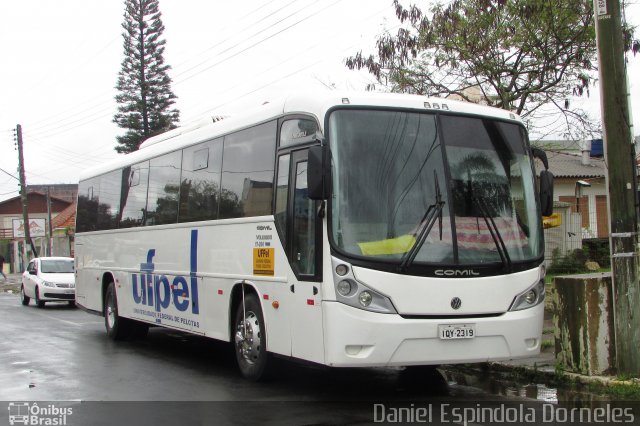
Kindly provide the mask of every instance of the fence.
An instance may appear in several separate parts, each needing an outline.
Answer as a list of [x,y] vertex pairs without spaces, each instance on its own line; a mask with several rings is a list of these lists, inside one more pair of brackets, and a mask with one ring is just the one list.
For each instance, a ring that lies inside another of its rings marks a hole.
[[554,213],[560,217],[560,222],[558,226],[545,229],[545,264],[549,272],[556,273],[569,273],[586,272],[610,267],[609,240],[609,224],[606,196],[590,196],[577,200],[571,197],[560,197],[561,201],[554,202]]

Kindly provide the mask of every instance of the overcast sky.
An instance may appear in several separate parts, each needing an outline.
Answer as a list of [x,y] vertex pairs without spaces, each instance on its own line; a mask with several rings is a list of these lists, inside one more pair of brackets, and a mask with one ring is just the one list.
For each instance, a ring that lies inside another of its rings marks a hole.
[[[299,87],[319,88],[332,83],[339,88],[362,90],[373,79],[364,73],[348,71],[343,64],[344,58],[362,49],[368,53],[373,51],[376,37],[385,29],[396,29],[391,0],[240,0],[235,2],[203,0],[160,0],[166,40],[165,62],[172,66],[171,73],[182,125],[210,114],[232,114]],[[119,0],[31,0],[18,2],[0,1],[0,55],[3,65],[0,69],[0,168],[17,176],[17,153],[14,149],[13,130],[18,123],[22,125],[28,184],[77,183],[79,171],[96,163],[115,158],[115,136],[124,133],[111,121],[116,108],[114,87],[123,57],[121,27],[125,3]],[[17,181],[0,170],[0,201],[18,195]],[[640,78],[631,79],[632,106],[636,127],[640,129]],[[599,119],[598,90],[592,89],[590,98],[583,103]],[[637,2],[626,11],[629,22],[640,26],[640,7]],[[629,76],[640,76],[640,55],[630,61]]]

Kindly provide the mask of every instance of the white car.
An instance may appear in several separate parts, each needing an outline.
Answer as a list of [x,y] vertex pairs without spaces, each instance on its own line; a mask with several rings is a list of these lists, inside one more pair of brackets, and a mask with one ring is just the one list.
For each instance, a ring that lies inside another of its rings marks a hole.
[[63,257],[42,257],[31,260],[22,276],[21,294],[20,292],[22,305],[28,305],[32,297],[37,305],[40,309],[45,306],[45,302],[54,301],[66,301],[71,305],[75,305],[75,285],[74,262],[73,258]]

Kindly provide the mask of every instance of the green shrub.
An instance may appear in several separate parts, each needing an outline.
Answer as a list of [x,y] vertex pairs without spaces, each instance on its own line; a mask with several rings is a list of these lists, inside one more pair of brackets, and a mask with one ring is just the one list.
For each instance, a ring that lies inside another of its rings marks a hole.
[[548,273],[556,274],[563,273],[567,273],[586,272],[585,264],[587,260],[587,256],[582,249],[576,249],[569,252],[564,256],[561,256],[559,248],[555,248],[552,253],[552,263],[548,270]]
[[610,252],[609,239],[599,238],[597,239],[584,239],[582,243],[583,243],[583,249],[587,254],[589,259],[596,262],[603,268],[609,268],[611,264],[610,259]]

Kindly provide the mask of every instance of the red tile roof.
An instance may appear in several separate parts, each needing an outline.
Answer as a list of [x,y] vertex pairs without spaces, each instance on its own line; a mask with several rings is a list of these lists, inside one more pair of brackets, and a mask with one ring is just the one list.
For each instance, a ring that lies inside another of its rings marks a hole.
[[64,229],[70,227],[75,228],[76,207],[76,203],[73,203],[66,208],[57,215],[52,219],[52,227],[55,231],[55,229]]

